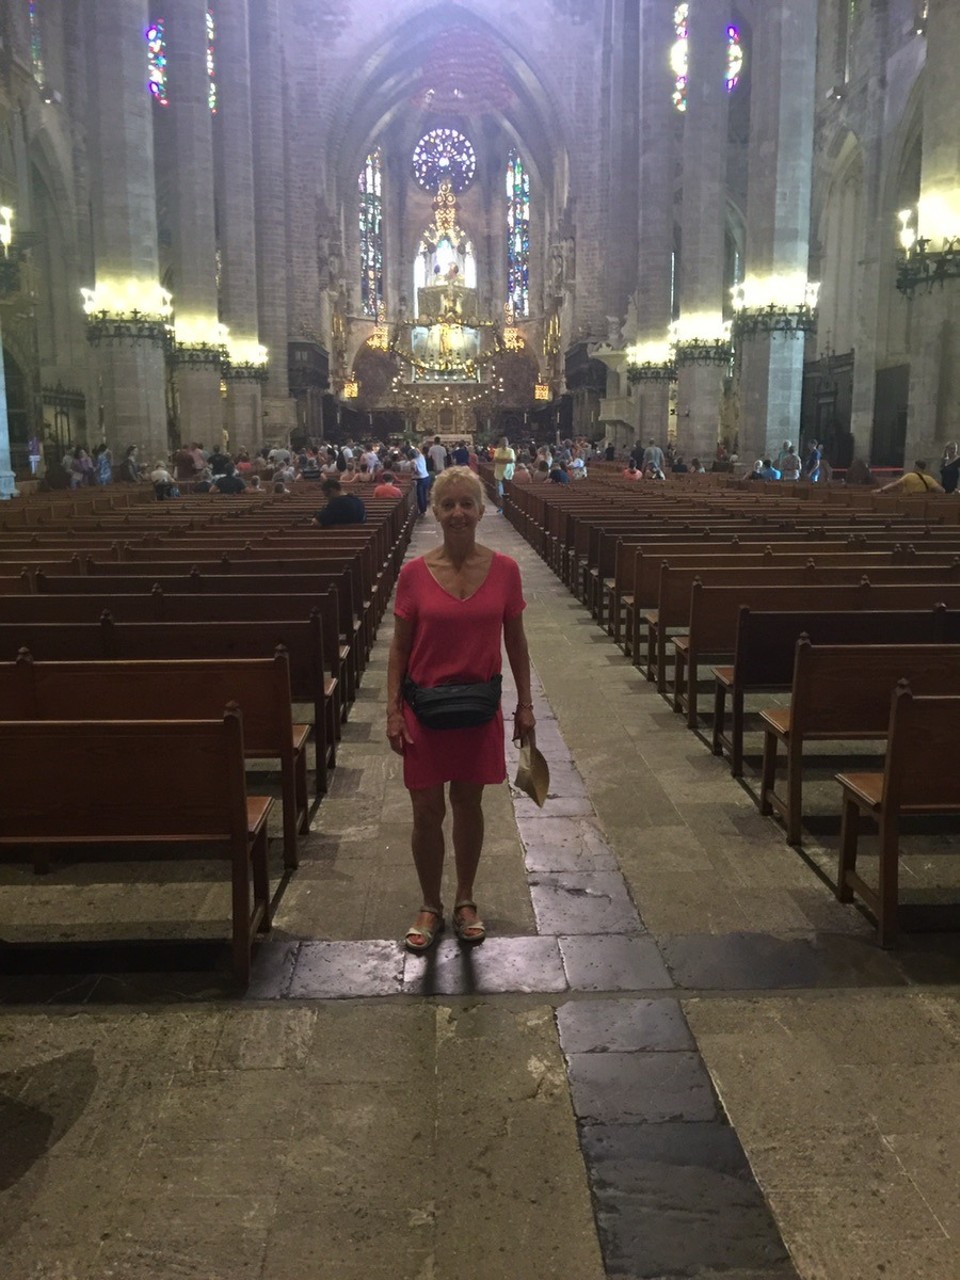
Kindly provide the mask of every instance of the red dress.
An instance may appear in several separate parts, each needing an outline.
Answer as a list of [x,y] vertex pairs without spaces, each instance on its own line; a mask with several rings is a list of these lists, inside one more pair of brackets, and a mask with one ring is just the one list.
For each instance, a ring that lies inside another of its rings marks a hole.
[[[525,607],[518,566],[512,558],[495,552],[487,576],[479,588],[466,600],[457,599],[440,586],[421,557],[404,565],[398,579],[394,615],[412,623],[414,632],[407,673],[416,684],[429,687],[447,683],[485,682],[501,671],[502,623],[520,615]],[[423,727],[404,701],[402,714],[413,742],[404,746],[404,784],[410,789],[428,788],[451,780],[490,785],[503,782],[506,776],[502,710],[486,725],[466,729],[432,730]]]

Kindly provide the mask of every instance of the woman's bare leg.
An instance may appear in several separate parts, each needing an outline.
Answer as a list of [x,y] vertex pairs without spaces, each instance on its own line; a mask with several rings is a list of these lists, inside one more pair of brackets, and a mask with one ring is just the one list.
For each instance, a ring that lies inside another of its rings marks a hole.
[[[423,905],[440,909],[442,877],[444,858],[444,840],[442,826],[445,813],[444,786],[410,790],[413,813],[411,844],[415,866],[420,884]],[[434,932],[439,924],[437,918],[432,912],[420,912],[413,926],[422,925]]]
[[[483,785],[463,782],[451,782],[450,787],[450,799],[453,816],[453,838],[457,878],[456,902],[473,899],[475,879],[482,850],[484,835],[484,820],[482,808]],[[458,917],[466,928],[467,936],[470,936],[469,922],[479,917],[473,908],[467,907],[458,912]]]

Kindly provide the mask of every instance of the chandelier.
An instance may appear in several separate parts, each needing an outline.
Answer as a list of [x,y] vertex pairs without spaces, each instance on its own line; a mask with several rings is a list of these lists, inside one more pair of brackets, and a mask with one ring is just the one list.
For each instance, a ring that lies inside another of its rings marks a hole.
[[676,364],[680,366],[729,365],[733,354],[730,322],[724,320],[719,313],[694,313],[688,316],[683,315],[670,326],[670,339]]
[[732,325],[732,337],[739,338],[771,337],[777,334],[793,338],[816,331],[817,311],[820,285],[807,280],[803,273],[748,278],[731,290],[735,315]]
[[935,234],[919,235],[920,207],[910,207],[899,212],[899,256],[896,285],[899,291],[910,298],[920,288],[929,293],[938,285],[942,289],[947,280],[960,279],[960,222],[950,206],[950,202],[941,198],[936,201],[928,199],[924,204],[925,223],[939,228]]
[[666,383],[676,381],[677,371],[673,350],[668,339],[660,342],[652,341],[635,344],[626,349],[627,361],[627,380],[631,385],[645,382]]

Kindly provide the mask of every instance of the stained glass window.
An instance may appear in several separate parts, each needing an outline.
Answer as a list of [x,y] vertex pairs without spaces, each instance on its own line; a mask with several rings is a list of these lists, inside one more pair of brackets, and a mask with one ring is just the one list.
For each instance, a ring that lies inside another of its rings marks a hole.
[[216,30],[214,16],[212,11],[209,7],[206,12],[206,25],[207,47],[206,60],[208,79],[208,100],[211,113],[216,114],[217,110],[217,93],[215,59],[215,48]]
[[373,319],[379,319],[383,302],[382,174],[382,156],[380,148],[376,148],[367,158],[359,176],[359,228],[361,267],[361,297],[363,314]]
[[673,102],[678,111],[685,111],[688,76],[688,32],[689,3],[681,3],[674,10],[674,23],[676,38],[671,50],[670,61],[674,77]]
[[725,84],[728,92],[733,92],[739,82],[743,67],[744,56],[738,28],[732,24],[727,27],[728,60]]
[[472,182],[476,171],[476,155],[472,144],[462,133],[450,128],[438,128],[432,130],[422,137],[415,148],[412,159],[414,176],[419,185],[426,190],[436,193],[442,181],[448,180],[454,192],[458,194],[465,190]]
[[529,315],[530,202],[530,186],[529,177],[518,151],[512,149],[508,157],[506,172],[507,217],[508,227],[507,251],[508,273],[508,300],[515,316],[520,317]]
[[164,106],[169,104],[167,92],[167,60],[164,20],[158,19],[145,31],[148,50],[148,87],[155,100]]
[[[689,31],[689,2],[676,5],[674,12],[674,25],[676,38],[670,52],[670,63],[674,76],[673,102],[678,111],[685,112],[687,104],[688,73],[689,57],[688,47]],[[744,56],[739,29],[730,23],[726,29],[728,53],[725,81],[727,92],[732,92],[737,87],[743,70]]]
[[41,33],[39,7],[39,0],[30,0],[29,7],[29,21],[31,56],[34,77],[38,84],[43,84],[45,80],[42,39]]

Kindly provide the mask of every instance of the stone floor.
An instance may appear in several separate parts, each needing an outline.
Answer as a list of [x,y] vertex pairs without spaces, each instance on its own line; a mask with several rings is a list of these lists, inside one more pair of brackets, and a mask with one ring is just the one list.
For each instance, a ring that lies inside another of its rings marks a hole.
[[[127,867],[60,865],[40,881],[19,867],[0,870],[0,1276],[5,1280],[454,1280],[662,1277],[942,1280],[959,1275],[960,935],[909,935],[896,953],[882,953],[857,908],[838,904],[826,882],[836,841],[829,776],[810,794],[814,813],[799,857],[750,794],[679,720],[504,521],[490,512],[483,537],[522,562],[540,744],[552,767],[551,795],[542,811],[504,786],[486,796],[487,838],[478,895],[492,934],[483,948],[464,953],[447,937],[428,958],[405,955],[397,941],[418,901],[409,856],[409,802],[382,733],[388,618],[350,718],[330,794],[317,811],[299,870],[284,877],[275,840],[276,925],[257,955],[251,991],[237,999],[223,962],[228,895],[213,864],[145,864],[134,882]],[[911,838],[907,888],[934,891],[957,838],[943,831]],[[423,521],[411,549],[420,554],[437,536]],[[136,948],[95,945],[94,938],[141,938]]]

